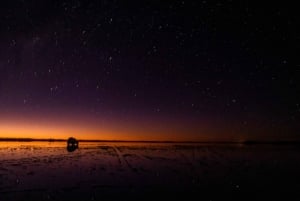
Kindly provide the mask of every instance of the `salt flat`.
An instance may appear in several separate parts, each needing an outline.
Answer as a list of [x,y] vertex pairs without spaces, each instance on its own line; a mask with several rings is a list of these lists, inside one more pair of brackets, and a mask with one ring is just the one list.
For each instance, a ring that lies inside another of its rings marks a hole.
[[300,182],[300,148],[295,145],[254,145],[232,144],[158,143],[80,143],[79,148],[73,152],[67,152],[65,142],[0,142],[0,200],[146,200],[163,199],[168,200],[282,200],[288,197],[299,196]]

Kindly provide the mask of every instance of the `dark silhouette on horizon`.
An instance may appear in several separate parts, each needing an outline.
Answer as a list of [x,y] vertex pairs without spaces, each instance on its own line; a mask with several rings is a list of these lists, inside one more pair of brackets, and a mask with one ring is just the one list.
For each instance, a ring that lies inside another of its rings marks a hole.
[[78,148],[79,144],[79,143],[74,137],[70,137],[67,141],[67,150],[68,152],[72,152],[76,150]]

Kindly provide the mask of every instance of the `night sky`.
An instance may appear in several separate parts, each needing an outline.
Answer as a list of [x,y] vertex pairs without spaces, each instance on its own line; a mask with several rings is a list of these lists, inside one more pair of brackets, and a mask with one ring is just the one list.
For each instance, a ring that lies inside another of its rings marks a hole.
[[252,139],[265,140],[291,140],[300,139],[299,127],[300,109],[300,65],[295,55],[299,50],[299,19],[297,15],[297,6],[286,3],[277,4],[256,4],[244,1],[129,1],[61,1],[50,0],[42,1],[19,1],[1,2],[0,13],[0,137],[21,137],[62,138],[73,136],[84,139],[159,140],[246,140]]

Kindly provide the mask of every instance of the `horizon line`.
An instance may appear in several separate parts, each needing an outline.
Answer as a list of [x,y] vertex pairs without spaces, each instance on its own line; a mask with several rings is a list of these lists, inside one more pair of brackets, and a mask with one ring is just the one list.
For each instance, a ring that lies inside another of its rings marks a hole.
[[[195,143],[193,144],[201,143],[205,143],[210,144],[208,143],[215,144],[249,144],[247,145],[256,144],[300,144],[300,140],[255,140],[235,141],[221,141],[223,140],[217,141],[212,141],[214,140],[206,141],[199,141],[179,140],[111,140],[91,139],[78,139],[79,142],[105,142],[136,143]],[[39,142],[37,141],[44,142],[64,142],[68,140],[69,139],[53,138],[10,138],[0,137],[0,142],[13,142],[11,141],[18,142]]]

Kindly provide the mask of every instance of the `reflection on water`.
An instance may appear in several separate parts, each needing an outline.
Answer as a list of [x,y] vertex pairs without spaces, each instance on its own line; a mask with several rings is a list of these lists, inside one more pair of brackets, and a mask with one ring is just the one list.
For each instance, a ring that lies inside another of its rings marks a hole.
[[67,150],[68,152],[72,152],[76,150],[77,148],[78,150],[78,146],[76,145],[70,144],[72,145],[68,144],[67,146]]

